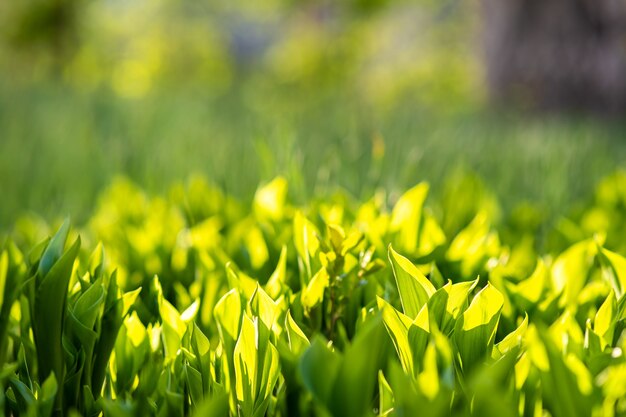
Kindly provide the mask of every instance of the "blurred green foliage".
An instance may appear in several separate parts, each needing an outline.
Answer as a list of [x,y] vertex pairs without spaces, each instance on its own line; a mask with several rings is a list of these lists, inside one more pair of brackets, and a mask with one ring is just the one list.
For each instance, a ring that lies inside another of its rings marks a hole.
[[[591,195],[594,183],[624,161],[623,124],[574,117],[542,118],[488,111],[484,103],[479,49],[480,23],[475,5],[466,2],[394,1],[302,2],[288,1],[250,2],[158,0],[137,2],[64,0],[60,1],[33,0],[0,3],[0,193],[0,227],[8,228],[23,211],[31,210],[49,217],[71,214],[82,224],[95,205],[97,193],[121,173],[152,192],[164,192],[168,185],[197,172],[208,176],[224,190],[247,201],[258,183],[280,175],[288,176],[295,201],[308,202],[313,196],[345,189],[354,197],[364,197],[380,187],[396,193],[423,178],[432,182],[436,196],[450,189],[444,181],[474,171],[499,198],[507,213],[531,200],[543,217],[551,218]],[[447,232],[459,226],[446,222]]]
[[[434,195],[454,199],[454,187],[472,185],[459,180],[464,172],[475,172],[503,204],[506,214],[523,204],[532,204],[541,216],[553,218],[570,210],[573,204],[588,200],[601,177],[621,165],[626,153],[626,145],[620,139],[622,126],[594,121],[563,119],[535,120],[513,115],[495,116],[478,111],[448,116],[427,108],[409,104],[386,116],[379,116],[359,107],[353,98],[329,94],[296,106],[281,104],[253,107],[242,97],[231,96],[209,99],[191,92],[165,93],[138,100],[124,100],[108,92],[84,94],[50,86],[19,92],[6,85],[0,97],[0,190],[4,198],[0,210],[0,225],[6,229],[22,212],[30,210],[48,217],[72,214],[81,224],[95,205],[98,192],[122,173],[152,192],[163,193],[171,183],[186,180],[192,172],[206,175],[228,192],[248,202],[258,182],[281,174],[289,178],[295,201],[304,202],[320,194],[329,195],[342,188],[363,199],[379,187],[395,193],[422,178],[432,182]],[[459,203],[457,211],[473,203]],[[445,228],[457,227],[446,221]]]

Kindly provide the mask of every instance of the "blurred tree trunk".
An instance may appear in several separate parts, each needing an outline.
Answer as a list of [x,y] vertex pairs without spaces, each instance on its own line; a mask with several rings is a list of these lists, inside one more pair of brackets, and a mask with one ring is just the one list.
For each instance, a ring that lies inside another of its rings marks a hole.
[[497,102],[507,102],[540,109],[579,110],[626,115],[626,0],[483,0],[484,38],[487,78],[493,99]]

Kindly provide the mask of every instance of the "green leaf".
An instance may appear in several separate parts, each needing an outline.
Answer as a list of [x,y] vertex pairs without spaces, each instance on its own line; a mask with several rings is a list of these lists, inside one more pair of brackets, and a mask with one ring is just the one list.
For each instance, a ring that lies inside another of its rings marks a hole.
[[484,268],[486,263],[489,258],[498,254],[500,250],[500,242],[497,234],[492,232],[487,213],[481,210],[475,217],[469,225],[458,233],[451,242],[446,254],[447,259],[460,265],[460,273],[463,278],[478,274]]
[[437,291],[430,299],[427,305],[429,310],[431,319],[444,334],[451,334],[454,329],[454,326],[458,317],[465,309],[468,303],[468,297],[472,290],[477,286],[479,279],[472,281],[466,281],[454,284],[449,282]]
[[495,334],[501,311],[504,302],[502,294],[494,287],[488,283],[474,298],[468,308],[461,316],[456,324],[454,338],[456,347],[459,354],[463,371],[467,373],[482,361],[492,350]]
[[472,415],[477,415],[491,417],[518,417],[521,413],[519,410],[516,396],[510,394],[510,387],[514,378],[514,369],[519,353],[515,347],[496,361],[488,366],[479,368],[470,380],[467,389],[471,402]]
[[424,305],[422,309],[416,318],[409,327],[408,332],[408,337],[415,364],[415,372],[421,371],[422,367],[422,358],[424,357],[424,353],[430,337],[430,323],[428,305]]
[[[6,353],[10,345],[9,334],[11,319],[11,311],[14,306],[15,302],[22,290],[22,285],[23,281],[26,276],[26,269],[21,254],[14,245],[10,242],[8,250],[3,251],[0,255],[0,370],[7,359],[11,359]],[[22,303],[21,308],[28,309]]]
[[258,285],[258,281],[254,279],[242,272],[237,270],[235,265],[231,262],[227,262],[225,266],[228,280],[228,284],[230,288],[234,288],[239,290],[244,297],[244,298],[249,299],[251,298],[256,290]]
[[42,384],[40,396],[38,399],[38,408],[40,417],[48,417],[52,416],[55,398],[57,394],[58,388],[58,384],[54,374],[50,374],[43,384]]
[[200,372],[192,367],[188,365],[184,365],[184,371],[185,384],[188,390],[191,401],[194,406],[196,406],[201,403],[204,397],[203,389],[202,376]]
[[182,339],[187,329],[187,327],[180,314],[167,300],[161,299],[159,302],[159,310],[162,321],[162,330],[163,344],[166,357],[174,358],[181,346]]
[[307,274],[307,279],[310,279],[312,274],[311,263],[311,258],[315,256],[319,248],[319,242],[317,236],[319,236],[319,232],[315,226],[299,211],[296,211],[293,222],[294,236],[294,244],[298,254],[304,263]]
[[379,370],[378,374],[379,392],[379,416],[384,416],[388,415],[392,412],[394,405],[394,401],[392,389],[387,381],[384,376],[382,370]]
[[525,316],[522,322],[517,328],[517,329],[510,333],[501,341],[495,346],[494,353],[495,353],[497,349],[497,358],[505,354],[515,348],[521,346],[522,341],[526,331],[528,327],[528,315]]
[[429,186],[427,182],[422,182],[406,192],[399,198],[394,207],[391,214],[390,225],[390,230],[398,233],[396,240],[398,246],[401,250],[413,255],[417,255],[419,246],[420,230],[422,219],[424,203],[428,194]]
[[36,399],[31,391],[23,382],[16,378],[14,377],[9,379],[9,385],[12,389],[16,399],[18,406],[21,411],[25,413],[36,406]]
[[126,402],[119,399],[105,399],[103,398],[100,402],[100,406],[102,407],[103,417],[133,417],[136,415],[136,411],[131,403]]
[[120,296],[117,284],[117,273],[114,271],[109,280],[109,284],[107,292],[107,299],[105,302],[105,310],[100,323],[100,333],[93,354],[93,372],[91,376],[91,388],[93,393],[99,398],[102,385],[104,382],[105,374],[111,354],[114,348],[119,331],[130,308],[135,302],[141,290],[141,287],[135,290],[126,293]]
[[259,368],[257,353],[258,345],[256,324],[246,315],[244,315],[241,327],[241,332],[235,346],[234,353],[234,369],[236,381],[236,397],[239,403],[244,416],[252,416],[254,409],[254,402],[256,398],[257,387],[257,375]]
[[205,399],[197,408],[193,414],[194,417],[222,417],[227,416],[229,412],[228,407],[228,396],[225,394],[217,394],[209,398]]
[[595,318],[593,331],[602,338],[603,342],[602,348],[609,344],[612,344],[616,321],[617,305],[617,301],[614,293],[612,290],[597,312]]
[[293,319],[289,311],[288,311],[285,318],[285,323],[284,327],[287,334],[289,346],[290,350],[297,355],[299,355],[310,346],[310,342],[304,333]]
[[265,286],[265,290],[273,299],[277,299],[283,290],[286,285],[287,272],[286,271],[287,247],[283,245],[280,255],[278,263],[274,271]]
[[277,177],[270,182],[257,190],[254,197],[253,207],[256,214],[274,221],[277,221],[284,217],[285,204],[288,188],[288,184],[285,178],[281,177]]
[[498,290],[489,283],[475,296],[467,310],[463,314],[463,324],[462,329],[467,331],[490,322],[494,317],[498,317],[503,304],[503,296]]
[[242,317],[242,306],[240,294],[236,289],[232,289],[221,298],[215,306],[214,312],[220,337],[226,348],[230,350],[234,349],[235,342],[239,336]]
[[391,415],[404,416],[411,416],[440,417],[452,415],[458,415],[451,411],[450,407],[452,398],[450,394],[446,395],[440,392],[435,401],[431,401],[423,394],[414,381],[398,369],[397,365],[392,362],[389,367],[389,380],[394,396],[394,411]]
[[359,417],[367,414],[373,402],[373,397],[377,379],[377,372],[386,361],[384,357],[385,349],[384,327],[380,315],[373,317],[360,327],[359,331],[348,348],[344,351],[343,360],[337,372],[336,380],[330,395],[329,408],[334,416]]
[[341,356],[329,349],[323,339],[319,336],[313,338],[310,347],[302,354],[299,365],[299,368],[303,383],[307,390],[312,393],[317,402],[323,404],[328,404],[333,390],[333,385],[339,371],[342,361]]
[[94,250],[91,255],[88,262],[88,270],[91,275],[94,279],[99,279],[103,271],[105,258],[105,254],[104,247],[100,241]]
[[262,351],[266,353],[259,359],[262,359],[262,366],[257,378],[259,390],[255,404],[254,415],[261,417],[266,415],[267,408],[272,397],[272,393],[280,375],[280,365],[279,354],[277,350],[272,344],[268,343],[266,348]]
[[[52,266],[34,290],[34,298],[32,307],[33,329],[34,340],[37,347],[37,354],[39,369],[39,380],[42,384],[53,371],[57,380],[64,380],[64,356],[62,344],[63,327],[65,319],[67,293],[74,262],[80,246],[80,237],[75,242]],[[60,393],[57,397],[57,410],[61,407],[61,397]],[[50,244],[59,242],[53,239]]]
[[244,243],[252,268],[256,270],[264,266],[269,259],[269,255],[267,245],[261,229],[252,222],[246,229],[243,239]]
[[190,345],[194,355],[195,355],[195,359],[192,363],[195,369],[199,371],[201,375],[201,384],[202,392],[204,393],[209,391],[210,384],[212,380],[211,371],[212,366],[211,363],[211,351],[210,349],[211,345],[209,340],[197,325],[196,323],[193,323],[191,340],[190,341]]
[[[545,393],[543,397],[546,404],[552,415],[556,417],[581,416],[587,416],[591,415],[591,403],[588,395],[581,392],[578,380],[580,378],[584,379],[590,376],[582,374],[577,375],[562,357],[562,354],[552,342],[546,331],[540,331],[539,335],[543,344],[549,363],[549,370],[541,372],[542,389]],[[574,367],[580,369],[578,364]]]
[[446,237],[439,224],[431,213],[425,211],[423,214],[423,218],[419,236],[419,246],[417,256],[424,256],[429,255],[446,242]]
[[330,278],[328,273],[325,268],[321,268],[311,279],[306,287],[302,291],[301,298],[302,296],[302,305],[310,310],[322,302],[324,294],[324,292],[329,285]]
[[276,302],[265,292],[261,286],[257,284],[257,288],[249,303],[254,314],[254,315],[259,317],[269,332],[274,328],[275,323],[281,312],[281,306]]
[[540,301],[546,287],[549,272],[545,265],[545,262],[541,259],[539,259],[535,268],[530,277],[520,282],[516,285],[511,284],[507,287],[514,295],[522,299],[521,307],[526,310],[535,307]]
[[69,232],[70,226],[70,221],[67,217],[57,232],[52,238],[46,247],[45,251],[43,253],[39,262],[38,271],[40,277],[45,277],[56,262],[61,258]]
[[149,347],[149,335],[147,330],[135,312],[132,312],[124,321],[115,345],[115,379],[117,391],[128,389],[132,384],[134,378],[147,358]]
[[598,257],[603,268],[602,269],[603,274],[612,286],[616,296],[619,298],[623,295],[626,288],[626,258],[614,252],[608,250],[598,245],[597,249],[598,251]]
[[413,319],[417,316],[422,307],[436,291],[435,287],[432,284],[419,270],[419,269],[406,258],[394,251],[390,244],[388,250],[389,258],[393,271],[404,312],[408,316]]
[[408,374],[414,374],[415,370],[413,353],[409,342],[408,333],[412,321],[409,317],[396,310],[396,309],[380,297],[377,297],[378,309],[381,311],[384,324],[392,341],[404,370]]
[[105,300],[105,291],[100,281],[97,281],[80,295],[73,307],[72,311],[77,320],[87,328],[92,329],[99,315],[102,306]]
[[467,281],[444,286],[445,291],[447,292],[449,297],[446,309],[455,320],[463,310],[465,305],[467,304],[468,297],[471,292],[478,284],[479,278],[473,281]]
[[11,300],[5,300],[5,288],[7,284],[7,278],[9,262],[9,257],[7,251],[3,251],[0,255],[0,300],[3,304],[7,302],[11,302]]
[[551,268],[553,284],[557,293],[563,291],[564,301],[569,304],[575,304],[577,296],[586,284],[590,267],[594,256],[595,248],[591,241],[583,241],[572,246],[558,256]]
[[434,343],[430,343],[423,351],[423,364],[421,367],[422,370],[417,378],[417,383],[420,389],[421,393],[431,401],[435,399],[439,393],[440,387],[440,378],[437,363],[437,353]]

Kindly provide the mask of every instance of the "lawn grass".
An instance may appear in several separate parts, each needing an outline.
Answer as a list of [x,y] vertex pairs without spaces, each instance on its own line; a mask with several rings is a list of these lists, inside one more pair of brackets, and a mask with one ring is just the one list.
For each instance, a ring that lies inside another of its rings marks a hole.
[[496,112],[477,106],[459,111],[428,107],[415,98],[382,111],[364,106],[357,98],[340,91],[291,96],[287,93],[264,97],[249,91],[232,92],[218,96],[190,90],[151,94],[141,99],[122,99],[103,89],[87,93],[47,84],[22,88],[3,85],[0,91],[0,227],[7,229],[22,212],[33,211],[49,218],[72,214],[80,223],[94,206],[98,193],[117,175],[126,175],[151,192],[164,193],[172,182],[183,181],[192,173],[202,173],[232,194],[248,201],[259,183],[280,174],[289,178],[291,196],[300,203],[342,187],[358,198],[368,198],[377,187],[396,193],[422,180],[429,180],[436,200],[448,178],[461,171],[475,172],[496,195],[507,211],[524,201],[530,201],[549,212],[549,217],[566,213],[576,203],[588,199],[597,180],[620,167],[626,155],[625,127],[621,123],[582,117],[552,116]]

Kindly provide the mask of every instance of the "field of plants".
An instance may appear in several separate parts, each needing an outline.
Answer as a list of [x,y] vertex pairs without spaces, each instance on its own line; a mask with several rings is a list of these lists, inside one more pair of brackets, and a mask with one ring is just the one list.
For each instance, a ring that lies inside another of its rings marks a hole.
[[478,1],[329,0],[89,0],[0,1],[0,417],[444,417],[626,417],[626,101],[624,25],[626,10],[619,1],[509,0]]
[[288,181],[281,176],[259,186],[250,205],[197,176],[161,195],[148,194],[128,180],[119,179],[100,195],[94,211],[79,229],[69,220],[51,226],[34,216],[21,217],[3,241],[0,259],[0,408],[6,416],[243,416],[555,416],[626,416],[626,257],[626,174],[618,172],[600,181],[590,202],[564,215],[548,229],[533,207],[518,208],[502,220],[498,200],[480,188],[475,178],[466,176],[439,198],[429,198],[429,184],[422,182],[396,196],[380,190],[361,202],[344,193],[322,196],[305,205],[293,204]]

